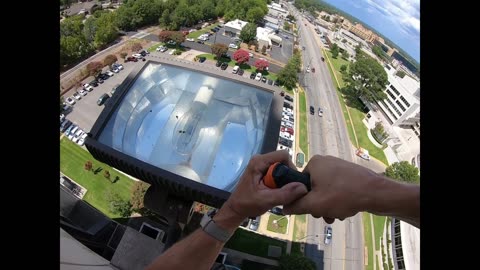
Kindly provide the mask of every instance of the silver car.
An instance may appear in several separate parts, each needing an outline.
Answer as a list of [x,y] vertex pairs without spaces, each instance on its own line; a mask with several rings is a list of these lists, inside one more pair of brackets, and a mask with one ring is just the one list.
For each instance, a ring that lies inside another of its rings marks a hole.
[[327,246],[328,245],[331,243],[332,235],[332,228],[329,226],[325,226],[325,237],[324,242]]
[[260,216],[257,217],[253,220],[251,220],[249,227],[250,230],[257,231],[257,230],[259,226]]

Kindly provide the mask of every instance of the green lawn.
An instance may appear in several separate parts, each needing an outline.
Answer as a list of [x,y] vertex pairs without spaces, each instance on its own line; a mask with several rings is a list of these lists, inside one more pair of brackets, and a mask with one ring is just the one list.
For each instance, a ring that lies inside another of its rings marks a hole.
[[[342,109],[347,126],[348,132],[351,140],[354,145],[356,145],[354,133],[352,126],[352,124],[355,129],[355,133],[358,141],[358,146],[367,149],[372,157],[374,157],[382,162],[386,165],[388,165],[388,162],[384,153],[382,149],[375,146],[370,140],[367,133],[369,130],[363,123],[362,121],[365,117],[365,113],[359,109],[357,109],[361,107],[358,100],[354,99],[351,100],[352,104],[352,107],[348,106],[348,108],[352,122],[350,124],[350,119],[347,112],[347,106],[344,99],[342,97],[342,93],[337,89],[337,93]],[[324,49],[325,54],[330,60],[336,70],[335,71],[339,84],[338,88],[339,87],[344,87],[343,76],[340,72],[341,65],[350,63],[340,57],[336,59],[332,58],[332,55],[330,51],[325,51]],[[329,64],[327,64],[331,74],[332,79],[336,85],[336,83],[333,74],[334,71],[331,68]]]
[[[287,216],[283,216],[272,214],[271,213],[268,220],[267,229],[267,230],[278,233],[285,234],[287,229],[288,221],[286,217]],[[275,226],[273,222],[274,220],[278,220],[277,225],[279,226]]]
[[219,24],[220,23],[215,23],[205,28],[200,29],[202,30],[197,30],[188,34],[187,37],[189,38],[193,38],[195,39],[201,35],[205,33],[210,32],[210,30]]
[[[123,199],[130,200],[131,189],[134,183],[134,181],[118,172],[108,165],[94,159],[90,153],[64,137],[60,142],[60,169],[62,173],[71,178],[88,190],[83,199],[102,212],[110,218],[115,218],[119,216],[110,212],[105,194],[108,190],[116,193]],[[93,164],[93,169],[101,168],[104,169],[95,175],[93,172],[88,172],[84,169],[84,165],[89,159]],[[112,179],[118,176],[119,178],[118,182],[112,183],[103,177],[103,170],[108,170],[110,173]]]
[[302,215],[297,215],[295,216],[295,220],[293,232],[293,240],[301,239],[301,238],[305,236],[305,228],[304,228],[306,221],[306,215],[304,214]]
[[380,238],[383,234],[385,221],[386,221],[386,217],[384,216],[379,216],[373,215],[373,217],[374,229],[376,250],[380,250]]
[[299,91],[299,101],[300,107],[299,105],[300,113],[300,138],[299,145],[302,151],[304,152],[305,156],[305,164],[308,163],[309,156],[308,151],[309,151],[308,146],[307,124],[306,103],[306,99],[305,94],[303,91]]
[[278,246],[282,248],[282,254],[285,254],[286,248],[286,242],[275,239],[252,232],[245,230],[239,227],[234,234],[225,245],[225,247],[233,249],[253,255],[264,257],[268,258],[268,246],[273,245]]
[[368,254],[368,261],[366,266],[366,270],[373,270],[373,258],[374,252],[373,254],[372,237],[372,233],[370,219],[370,214],[366,212],[363,212],[364,237],[365,245],[367,246]]

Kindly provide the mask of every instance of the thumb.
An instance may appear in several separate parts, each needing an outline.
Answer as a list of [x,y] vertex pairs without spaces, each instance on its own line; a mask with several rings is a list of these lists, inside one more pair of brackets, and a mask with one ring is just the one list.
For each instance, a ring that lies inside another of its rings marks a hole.
[[269,195],[272,204],[275,205],[286,205],[291,203],[308,193],[308,191],[304,184],[298,182],[294,182],[286,185],[279,189],[272,189]]

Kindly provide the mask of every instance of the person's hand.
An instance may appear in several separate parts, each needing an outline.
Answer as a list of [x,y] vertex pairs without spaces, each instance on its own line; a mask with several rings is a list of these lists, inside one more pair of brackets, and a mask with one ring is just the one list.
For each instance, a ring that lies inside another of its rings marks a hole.
[[290,204],[307,193],[306,187],[301,183],[296,182],[288,184],[279,189],[272,189],[264,185],[263,178],[269,167],[276,162],[280,162],[284,164],[288,164],[290,168],[295,168],[290,159],[287,151],[276,151],[261,155],[257,155],[253,156],[238,183],[236,188],[233,192],[228,200],[224,204],[217,215],[215,216],[217,220],[224,219],[217,216],[228,216],[228,219],[233,219],[240,222],[245,218],[258,216],[275,206],[279,205]]
[[331,156],[324,156],[316,155],[311,158],[303,172],[308,172],[310,175],[312,190],[306,195],[290,204],[285,205],[283,209],[285,214],[310,214],[316,218],[323,217],[327,223],[333,223],[336,217],[341,220],[354,215],[360,211],[364,211],[366,207],[368,199],[367,195],[372,186],[376,181],[378,175],[372,171],[356,164]]

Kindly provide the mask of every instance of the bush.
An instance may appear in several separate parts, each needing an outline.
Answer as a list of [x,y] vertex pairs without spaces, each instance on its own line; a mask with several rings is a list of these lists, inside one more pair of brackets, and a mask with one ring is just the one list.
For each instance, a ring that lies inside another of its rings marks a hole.
[[177,49],[176,48],[173,54],[174,55],[181,55],[182,53],[182,51]]

